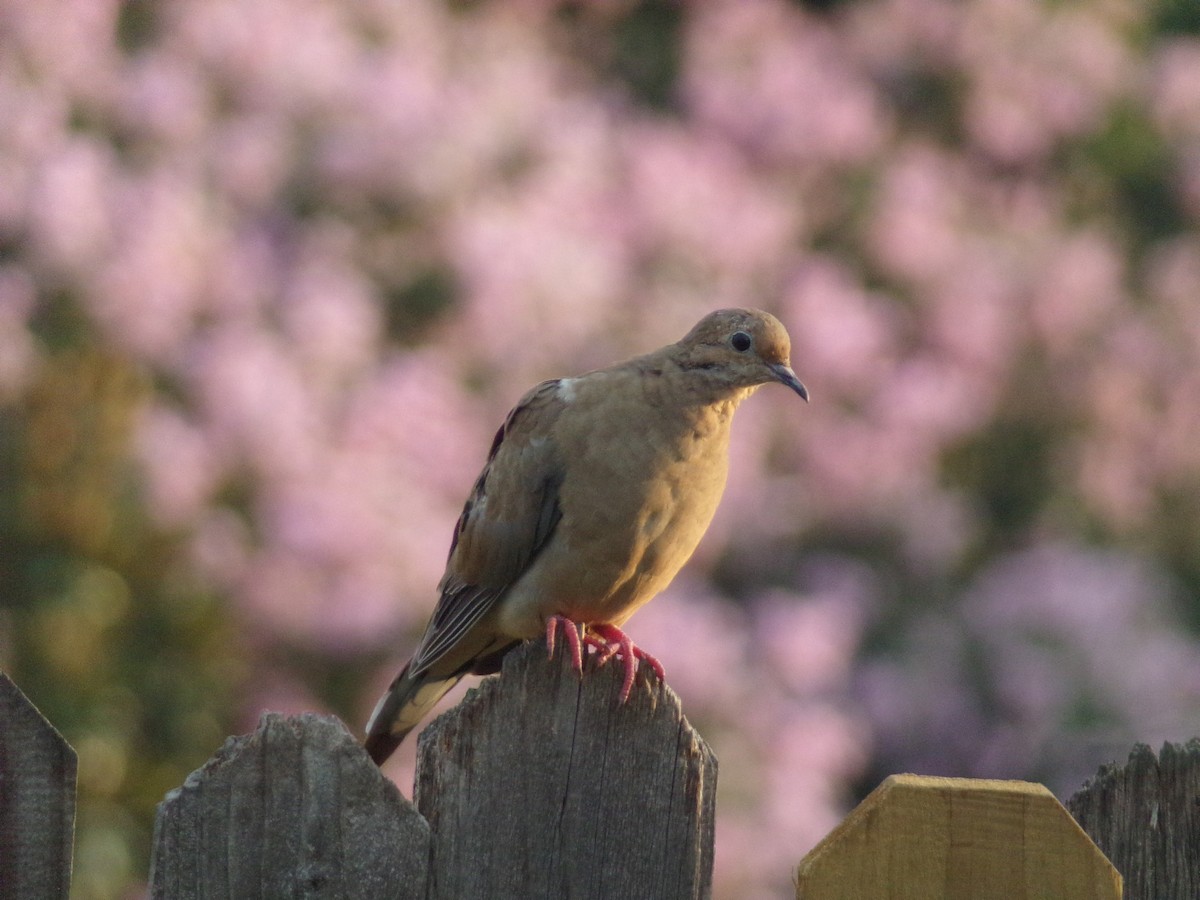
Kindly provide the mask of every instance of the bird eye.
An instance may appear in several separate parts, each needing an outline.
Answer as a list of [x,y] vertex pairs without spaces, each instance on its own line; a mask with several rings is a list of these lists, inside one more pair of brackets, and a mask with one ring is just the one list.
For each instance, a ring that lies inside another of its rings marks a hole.
[[733,348],[739,352],[744,352],[750,348],[752,343],[751,335],[743,331],[738,331],[732,335],[730,341]]

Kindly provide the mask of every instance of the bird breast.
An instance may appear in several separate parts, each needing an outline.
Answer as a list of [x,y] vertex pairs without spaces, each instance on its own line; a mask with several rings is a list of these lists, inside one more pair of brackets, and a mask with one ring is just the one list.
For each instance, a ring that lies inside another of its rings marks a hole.
[[571,402],[601,406],[594,415],[571,417],[574,422],[596,422],[594,427],[570,429],[554,436],[565,459],[572,461],[558,494],[562,516],[552,540],[510,594],[506,630],[537,634],[543,620],[533,612],[553,605],[555,612],[577,621],[621,624],[633,611],[667,586],[694,551],[712,519],[724,488],[727,472],[729,427],[735,403],[680,408],[647,406],[644,402],[622,402],[620,395],[587,396],[577,385]]

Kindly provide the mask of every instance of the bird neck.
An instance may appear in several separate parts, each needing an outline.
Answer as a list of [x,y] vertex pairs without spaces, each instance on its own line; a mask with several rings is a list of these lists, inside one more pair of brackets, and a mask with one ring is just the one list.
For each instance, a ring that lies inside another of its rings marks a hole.
[[724,380],[698,376],[692,373],[678,373],[684,376],[651,378],[643,382],[646,393],[655,401],[654,405],[663,415],[678,418],[682,427],[696,427],[703,421],[710,427],[728,428],[734,413],[741,401],[751,394],[757,388],[731,385]]
[[719,369],[684,369],[679,372],[680,395],[688,405],[704,408],[723,409],[730,416],[740,403],[754,392],[760,386],[740,384],[730,379],[726,371]]
[[658,351],[630,361],[630,365],[637,371],[647,392],[669,394],[673,403],[687,407],[704,408],[727,405],[730,416],[739,403],[754,392],[760,385],[746,385],[731,378],[728,369],[718,366],[692,364],[690,360],[681,360],[673,354]]

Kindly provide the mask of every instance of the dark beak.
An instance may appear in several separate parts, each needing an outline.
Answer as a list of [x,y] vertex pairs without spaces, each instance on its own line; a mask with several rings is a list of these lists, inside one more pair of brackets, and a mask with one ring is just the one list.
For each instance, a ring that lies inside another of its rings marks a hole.
[[782,363],[776,363],[769,366],[778,381],[796,392],[803,399],[807,402],[809,398],[808,390],[798,378],[793,370],[788,366]]

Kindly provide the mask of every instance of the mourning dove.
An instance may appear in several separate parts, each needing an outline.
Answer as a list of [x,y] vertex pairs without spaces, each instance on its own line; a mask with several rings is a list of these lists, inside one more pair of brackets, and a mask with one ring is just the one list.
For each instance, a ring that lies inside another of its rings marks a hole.
[[619,628],[637,609],[665,588],[692,554],[714,515],[725,485],[731,420],[737,405],[765,382],[781,382],[807,400],[808,392],[789,365],[789,334],[773,315],[752,309],[725,309],[706,315],[682,340],[645,355],[582,375],[543,382],[524,395],[495,435],[487,461],[456,524],[436,608],[414,654],[376,706],[367,726],[366,749],[381,765],[436,701],[465,675],[496,673],[503,655],[518,642],[545,634],[552,655],[557,630],[561,627],[577,670],[582,674],[582,648],[595,647],[601,662],[619,655],[626,666],[621,700],[627,699],[640,658],[662,676],[661,665],[635,645]]

